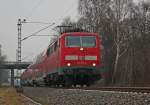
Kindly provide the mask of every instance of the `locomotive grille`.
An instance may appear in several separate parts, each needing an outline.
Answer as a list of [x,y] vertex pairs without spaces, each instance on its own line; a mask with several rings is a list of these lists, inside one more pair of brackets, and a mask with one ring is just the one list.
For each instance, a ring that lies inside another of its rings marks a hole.
[[80,59],[78,60],[85,60],[85,58],[86,57],[82,56],[77,57]]
[[76,55],[67,55],[66,57],[65,55],[65,60],[78,60],[78,56]]
[[66,57],[65,55],[65,60],[97,60],[97,56],[88,56],[90,55],[83,56],[71,55],[67,55]]
[[85,60],[97,60],[97,56],[85,56]]

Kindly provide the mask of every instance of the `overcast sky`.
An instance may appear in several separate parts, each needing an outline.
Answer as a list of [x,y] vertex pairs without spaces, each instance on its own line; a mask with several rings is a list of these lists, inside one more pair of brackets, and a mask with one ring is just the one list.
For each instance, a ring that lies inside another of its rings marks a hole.
[[[78,16],[78,12],[77,10],[78,4],[78,0],[0,0],[0,43],[2,46],[2,53],[7,56],[7,60],[15,61],[16,59],[16,53],[18,37],[17,34],[17,24],[18,18],[25,19],[30,22],[41,22],[56,23],[55,25],[48,29],[38,34],[50,34],[50,35],[54,34],[54,31],[50,30],[55,26],[60,25],[64,18],[70,16],[73,20],[77,20]],[[22,60],[26,60],[25,61],[33,59],[33,57],[44,50],[47,47],[49,43],[50,37],[31,37],[21,42],[23,43],[22,44]],[[22,27],[22,38],[23,38],[37,31],[46,26],[47,25],[41,24],[31,24],[24,23]],[[140,0],[136,0],[134,1],[138,1]]]
[[[17,37],[17,24],[18,18],[25,19],[30,22],[41,22],[56,23],[55,25],[48,29],[38,34],[54,34],[54,31],[51,30],[54,26],[59,25],[65,17],[69,16],[74,20],[75,20],[79,17],[78,16],[77,10],[78,0],[0,0],[0,43],[2,46],[2,53],[7,56],[8,61],[9,60],[14,61],[16,60],[16,56],[17,42],[18,41]],[[31,37],[21,42],[23,43],[22,44],[22,59],[25,60],[29,60],[33,59],[33,57],[44,50],[48,45],[50,38],[51,37]],[[22,27],[22,38],[31,34],[48,25],[40,24],[31,24],[24,23]]]

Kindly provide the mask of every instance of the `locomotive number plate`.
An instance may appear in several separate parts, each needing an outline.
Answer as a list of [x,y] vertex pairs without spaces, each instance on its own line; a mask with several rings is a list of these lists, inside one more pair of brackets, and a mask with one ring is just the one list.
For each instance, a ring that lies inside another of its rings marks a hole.
[[79,64],[83,64],[84,65],[88,63],[81,61],[76,63]]

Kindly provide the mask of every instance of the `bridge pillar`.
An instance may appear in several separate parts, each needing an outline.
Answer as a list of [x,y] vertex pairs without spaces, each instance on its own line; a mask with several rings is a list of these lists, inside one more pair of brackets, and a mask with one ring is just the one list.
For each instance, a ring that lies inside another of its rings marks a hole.
[[11,69],[11,85],[13,88],[14,84],[14,69]]

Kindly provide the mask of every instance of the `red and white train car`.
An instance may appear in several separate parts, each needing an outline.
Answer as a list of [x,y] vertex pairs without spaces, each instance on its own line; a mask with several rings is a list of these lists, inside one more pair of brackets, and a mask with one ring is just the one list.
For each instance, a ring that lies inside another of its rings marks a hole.
[[[101,41],[99,36],[97,33],[81,32],[67,32],[69,33],[64,33],[56,40],[50,44],[46,50],[39,55],[34,63],[28,67],[28,68],[22,75],[22,83],[27,83],[30,81],[31,84],[36,85],[42,85],[40,84],[49,85],[56,85],[54,84],[68,85],[85,84],[89,85],[93,83],[95,81],[101,78],[101,64],[102,66],[101,59],[101,51],[100,47],[101,45]],[[28,70],[30,71],[30,75],[26,74]]]

